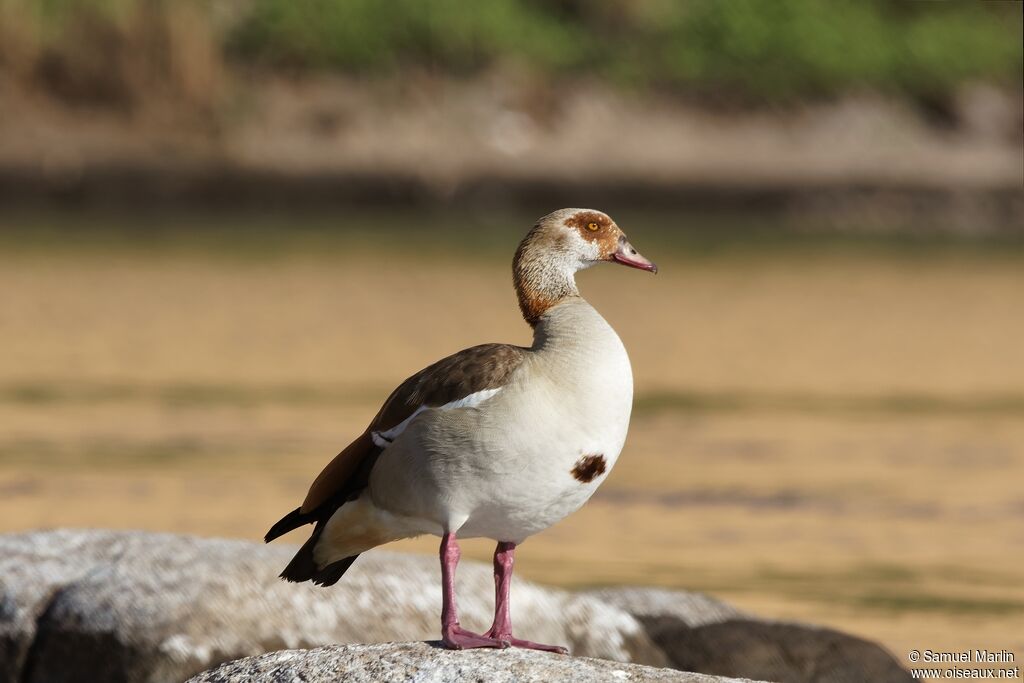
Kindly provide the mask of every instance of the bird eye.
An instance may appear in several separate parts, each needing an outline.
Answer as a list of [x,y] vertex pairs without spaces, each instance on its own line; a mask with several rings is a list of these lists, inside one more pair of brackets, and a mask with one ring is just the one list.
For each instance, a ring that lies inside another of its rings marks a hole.
[[588,230],[593,232],[598,230],[599,229],[599,225],[595,222],[591,222],[587,224],[587,228]]

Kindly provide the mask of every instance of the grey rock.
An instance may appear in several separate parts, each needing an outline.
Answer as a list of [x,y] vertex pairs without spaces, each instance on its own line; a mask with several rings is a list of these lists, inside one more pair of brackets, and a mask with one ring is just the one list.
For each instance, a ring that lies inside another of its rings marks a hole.
[[642,587],[624,587],[622,588],[609,588],[591,591],[586,594],[606,604],[610,604],[638,617],[647,618],[663,617],[675,619],[690,627],[695,627],[721,622],[728,619],[742,618],[751,616],[722,601],[702,593]]
[[419,683],[474,681],[493,683],[571,681],[615,681],[691,683],[724,683],[737,680],[631,664],[625,664],[580,657],[571,657],[518,649],[494,650],[447,651],[432,643],[394,643],[388,644],[332,646],[311,650],[288,650],[235,661],[192,678],[188,683],[245,683],[299,681],[311,683],[415,681]]
[[[0,683],[79,681],[86,670],[90,681],[178,681],[225,661],[286,648],[308,648],[328,644],[436,638],[439,626],[440,592],[439,569],[434,558],[374,551],[361,558],[341,583],[329,589],[285,583],[276,577],[295,551],[293,547],[150,533],[64,530],[0,536]],[[521,638],[567,645],[573,654],[623,662],[668,663],[663,653],[650,641],[638,621],[624,611],[590,598],[517,580],[513,588],[514,623]],[[486,630],[493,610],[493,583],[489,566],[467,561],[460,565],[458,579],[463,624],[471,629]]]
[[[276,576],[294,552],[294,547],[136,532],[62,530],[0,536],[0,683],[78,681],[86,670],[90,681],[175,682],[223,662],[267,652],[335,644],[425,640],[437,636],[440,600],[437,559],[375,551],[361,558],[341,583],[329,589],[284,583]],[[575,655],[724,675],[797,682],[910,681],[909,674],[880,646],[830,629],[762,620],[702,594],[647,588],[621,588],[575,594],[518,580],[513,587],[514,619],[519,636],[568,646]],[[489,624],[493,603],[491,567],[467,561],[460,565],[458,579],[463,622],[469,629],[484,630]]]
[[107,532],[94,532],[86,534],[74,531],[56,531],[42,534],[0,535],[0,682],[21,681],[27,666],[31,648],[36,639],[38,622],[46,618],[52,602],[58,598],[65,587],[87,576],[98,568],[113,552],[111,542],[117,535]]
[[785,683],[909,683],[914,680],[892,655],[879,645],[835,630],[803,624],[770,621],[747,614],[703,594],[634,587],[593,591],[589,595],[629,612],[643,624],[647,632],[666,654],[674,668],[719,675],[758,678]]

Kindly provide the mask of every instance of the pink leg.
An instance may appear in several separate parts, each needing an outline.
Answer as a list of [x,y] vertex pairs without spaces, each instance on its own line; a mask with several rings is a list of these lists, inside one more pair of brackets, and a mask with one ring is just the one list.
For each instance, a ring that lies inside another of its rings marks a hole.
[[568,650],[560,646],[541,644],[513,637],[510,613],[510,591],[514,560],[515,544],[510,542],[499,542],[496,548],[494,556],[494,574],[496,590],[495,615],[493,625],[486,635],[507,643],[515,647],[555,652],[561,654],[568,654]]
[[461,555],[454,533],[447,533],[441,538],[440,555],[442,571],[442,591],[443,595],[442,614],[442,643],[450,649],[466,649],[484,647],[506,648],[508,644],[498,639],[469,632],[459,626],[455,593],[455,570]]

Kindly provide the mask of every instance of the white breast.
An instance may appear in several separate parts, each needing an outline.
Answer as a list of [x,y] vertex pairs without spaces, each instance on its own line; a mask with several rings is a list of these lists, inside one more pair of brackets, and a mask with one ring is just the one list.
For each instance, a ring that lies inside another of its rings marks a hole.
[[[443,411],[430,411],[408,425],[380,457],[371,478],[371,492],[380,505],[403,514],[423,517],[464,537],[480,536],[517,542],[552,525],[585,504],[616,462],[625,440],[632,403],[632,377],[628,357],[618,336],[593,308],[581,299],[558,307],[549,328],[537,332],[541,341],[503,389],[470,406]],[[600,458],[604,471],[582,482],[573,469],[584,457]]]

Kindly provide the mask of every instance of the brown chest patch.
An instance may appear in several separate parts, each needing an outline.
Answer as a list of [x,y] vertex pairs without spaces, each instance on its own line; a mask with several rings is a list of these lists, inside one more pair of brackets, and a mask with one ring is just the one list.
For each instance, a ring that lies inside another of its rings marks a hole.
[[588,483],[606,472],[606,461],[603,455],[598,454],[592,455],[585,455],[578,460],[571,471],[572,476],[582,483]]

